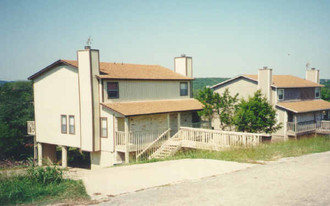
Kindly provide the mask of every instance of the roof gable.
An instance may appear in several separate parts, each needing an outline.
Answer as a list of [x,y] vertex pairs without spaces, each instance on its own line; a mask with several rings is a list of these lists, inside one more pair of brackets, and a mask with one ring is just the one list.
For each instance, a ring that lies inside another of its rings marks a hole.
[[[313,87],[323,87],[323,85],[310,81],[297,77],[290,75],[273,75],[273,81],[271,86],[277,88],[294,88]],[[258,75],[253,75],[249,74],[251,75],[241,75],[228,80],[215,85],[210,88],[214,89],[229,83],[237,79],[242,78],[253,81],[253,82],[258,83]]]
[[[101,75],[98,76],[98,78],[107,79],[120,79],[143,80],[191,80],[194,78],[190,78],[177,73],[167,68],[157,65],[148,65],[134,64],[118,63],[100,62],[100,69]],[[78,62],[73,60],[59,60],[41,70],[28,78],[30,80],[32,80],[53,68],[58,65],[63,64],[71,66],[78,68]]]
[[[295,76],[289,75],[273,75],[273,80],[272,87],[283,88],[289,88],[308,87],[322,87],[323,85],[307,80]],[[258,81],[258,75],[245,75],[243,76],[257,81]]]

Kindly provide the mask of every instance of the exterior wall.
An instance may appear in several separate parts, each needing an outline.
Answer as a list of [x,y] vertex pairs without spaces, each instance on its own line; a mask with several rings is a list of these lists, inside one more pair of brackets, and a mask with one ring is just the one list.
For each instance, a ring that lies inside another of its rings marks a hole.
[[154,115],[148,115],[132,117],[129,118],[130,130],[132,131],[151,130],[155,130],[161,128],[166,128],[168,127],[167,118],[167,114],[156,114]]
[[187,72],[186,74],[187,70],[186,59],[185,57],[176,57],[174,60],[174,71],[177,73],[181,74],[185,76],[187,76]]
[[[35,113],[36,135],[36,141],[38,142],[80,148],[80,126],[79,103],[78,78],[77,69],[69,66],[58,66],[34,80],[34,101]],[[75,134],[61,134],[61,115],[74,115],[75,119]]]
[[271,86],[272,82],[272,69],[259,69],[258,72],[258,87],[266,97],[268,101],[268,102],[272,103],[272,90]]
[[78,52],[78,72],[80,105],[81,119],[81,146],[82,150],[87,151],[95,151],[100,150],[100,144],[99,121],[100,108],[99,104],[100,100],[99,93],[99,88],[98,81],[95,76],[99,74],[99,54],[97,50],[82,50]]
[[277,123],[282,123],[282,128],[278,130],[278,131],[273,134],[273,135],[278,136],[286,136],[287,126],[287,120],[288,122],[287,113],[285,110],[278,108],[276,108]]
[[[191,90],[190,83],[189,81],[149,81],[127,80],[119,80],[117,81],[104,81],[103,86],[103,93],[104,97],[103,98],[105,103],[111,102],[132,101],[153,100],[176,99],[183,99],[190,98],[190,94]],[[115,99],[108,99],[107,90],[107,82],[119,82],[119,98]],[[180,96],[180,82],[188,82],[188,96]]]
[[316,83],[320,83],[320,81],[319,70],[311,69],[310,70],[306,70],[306,80],[308,80]]
[[[168,113],[164,114],[147,115],[132,117],[129,118],[129,122],[130,130],[132,131],[151,130],[161,128],[168,128],[168,122],[167,117]],[[183,126],[191,126],[192,120],[192,112],[180,112],[180,125]],[[177,131],[178,127],[178,121],[177,119],[178,113],[170,113],[170,128],[175,131]]]
[[234,80],[233,81],[218,88],[215,88],[214,91],[220,94],[221,94],[226,90],[224,89],[228,88],[231,95],[235,95],[237,93],[239,94],[239,98],[243,98],[246,99],[250,96],[253,96],[254,94],[258,89],[257,86],[258,88],[257,84],[249,80],[241,78]]

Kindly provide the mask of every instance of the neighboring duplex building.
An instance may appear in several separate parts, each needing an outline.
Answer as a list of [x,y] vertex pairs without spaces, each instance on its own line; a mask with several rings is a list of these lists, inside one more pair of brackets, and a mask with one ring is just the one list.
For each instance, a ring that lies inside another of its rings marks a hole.
[[[329,119],[330,103],[321,99],[321,88],[323,85],[319,84],[319,70],[313,69],[306,70],[306,79],[301,78],[289,75],[272,75],[272,70],[266,67],[259,70],[257,75],[241,75],[213,86],[214,91],[222,94],[227,87],[232,95],[238,93],[239,97],[247,99],[249,96],[253,96],[259,88],[273,106],[277,112],[277,120],[283,124],[282,128],[272,136],[280,136],[285,137],[292,136],[296,136],[312,132],[323,126],[321,120],[325,120]],[[217,130],[219,120],[215,120],[213,125]]]
[[46,157],[54,161],[56,156],[56,146],[62,146],[62,165],[67,166],[67,147],[78,148],[83,151],[90,152],[92,168],[109,166],[129,160],[130,156],[137,152],[137,145],[144,145],[153,141],[170,128],[172,136],[181,125],[191,125],[196,111],[202,109],[202,104],[196,100],[192,98],[192,87],[191,83],[193,79],[192,58],[183,56],[175,58],[174,71],[158,65],[147,65],[99,62],[99,51],[86,46],[85,49],[77,52],[77,60],[58,60],[40,71],[27,78],[33,81],[35,117],[35,134],[38,145],[38,162],[42,165],[42,159]]

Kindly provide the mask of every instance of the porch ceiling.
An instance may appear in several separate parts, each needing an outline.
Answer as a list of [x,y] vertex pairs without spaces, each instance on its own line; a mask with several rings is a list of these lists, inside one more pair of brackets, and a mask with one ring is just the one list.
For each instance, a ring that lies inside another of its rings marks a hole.
[[198,100],[190,98],[191,99],[173,100],[150,101],[133,102],[129,102],[111,103],[103,104],[102,102],[102,105],[108,108],[125,116],[132,116],[141,115],[154,114],[174,112],[187,111],[193,111],[200,110],[204,107],[203,106]]
[[295,113],[304,113],[309,112],[326,110],[330,110],[330,102],[320,99],[316,99],[318,100],[297,101],[293,102],[281,102],[276,105],[277,106],[283,108],[283,109],[291,111]]

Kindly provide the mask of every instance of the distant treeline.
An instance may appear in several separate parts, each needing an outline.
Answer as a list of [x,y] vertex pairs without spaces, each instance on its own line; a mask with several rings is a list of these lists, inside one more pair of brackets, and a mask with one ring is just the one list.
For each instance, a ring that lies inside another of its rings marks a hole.
[[33,99],[32,82],[28,81],[19,81],[15,82],[8,82],[0,86],[0,160],[11,158],[18,160],[19,159],[25,159],[29,156],[31,156],[33,151],[32,142],[32,138],[26,136],[26,122],[29,120],[33,120],[34,113],[33,108]]

